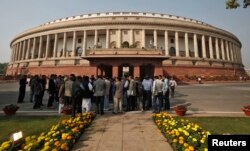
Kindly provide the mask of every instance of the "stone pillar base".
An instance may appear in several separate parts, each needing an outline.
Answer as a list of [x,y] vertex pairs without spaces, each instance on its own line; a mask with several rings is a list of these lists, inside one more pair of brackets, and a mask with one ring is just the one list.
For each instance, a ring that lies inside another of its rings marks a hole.
[[196,66],[210,66],[209,62],[205,61],[197,61],[196,64]]
[[216,62],[212,62],[212,67],[223,67],[222,63]]
[[175,65],[184,65],[185,67],[185,65],[189,66],[193,66],[193,62],[190,60],[177,60],[175,63]]

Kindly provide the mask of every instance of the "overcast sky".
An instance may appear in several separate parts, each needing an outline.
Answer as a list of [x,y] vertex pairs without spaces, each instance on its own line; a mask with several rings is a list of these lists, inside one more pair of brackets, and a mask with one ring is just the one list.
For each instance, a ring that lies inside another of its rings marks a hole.
[[[30,28],[38,26],[49,21],[70,16],[92,13],[103,12],[120,12],[124,11],[145,12],[161,13],[181,16],[199,20],[230,32],[237,36],[242,43],[242,53],[243,63],[246,68],[250,69],[250,46],[250,6],[246,9],[240,8],[233,10],[229,10],[225,9],[225,0],[1,0],[0,5],[0,62],[8,62],[10,59],[10,53],[11,51],[9,45],[11,40],[19,33]],[[243,0],[238,1],[242,3]]]

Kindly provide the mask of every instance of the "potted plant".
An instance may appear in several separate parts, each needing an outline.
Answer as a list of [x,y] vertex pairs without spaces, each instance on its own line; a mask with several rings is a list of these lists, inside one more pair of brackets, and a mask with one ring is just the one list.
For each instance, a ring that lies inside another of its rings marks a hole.
[[244,115],[250,116],[250,105],[246,105],[248,106],[243,106],[242,111],[246,114]]
[[174,107],[174,109],[177,115],[180,116],[184,116],[186,114],[187,108],[186,106],[182,105],[178,105]]
[[16,105],[12,104],[7,104],[9,105],[4,106],[4,108],[2,109],[6,115],[12,115],[16,113],[16,111],[20,108]]

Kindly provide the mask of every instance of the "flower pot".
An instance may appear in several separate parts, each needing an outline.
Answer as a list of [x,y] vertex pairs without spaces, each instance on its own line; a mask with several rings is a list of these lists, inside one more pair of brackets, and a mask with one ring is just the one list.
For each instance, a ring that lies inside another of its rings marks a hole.
[[250,116],[250,110],[248,109],[243,108],[242,110],[245,114],[246,116]]
[[176,114],[179,116],[184,116],[186,114],[186,110],[181,110],[175,109]]
[[14,115],[16,113],[17,109],[16,110],[10,109],[3,109],[4,113],[7,115]]

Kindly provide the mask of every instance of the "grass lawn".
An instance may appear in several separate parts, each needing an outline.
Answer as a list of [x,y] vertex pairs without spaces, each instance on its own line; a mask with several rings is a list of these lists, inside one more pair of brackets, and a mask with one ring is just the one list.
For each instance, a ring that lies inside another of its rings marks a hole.
[[0,116],[0,145],[1,143],[1,142],[9,140],[11,133],[19,131],[23,131],[24,136],[37,135],[44,131],[48,131],[52,125],[56,124],[57,123],[61,120],[65,118],[65,116],[62,117],[58,116],[26,116],[22,117],[16,116]]
[[250,134],[250,118],[246,117],[184,117],[184,118],[189,120],[200,125],[203,129],[208,130],[213,134]]

